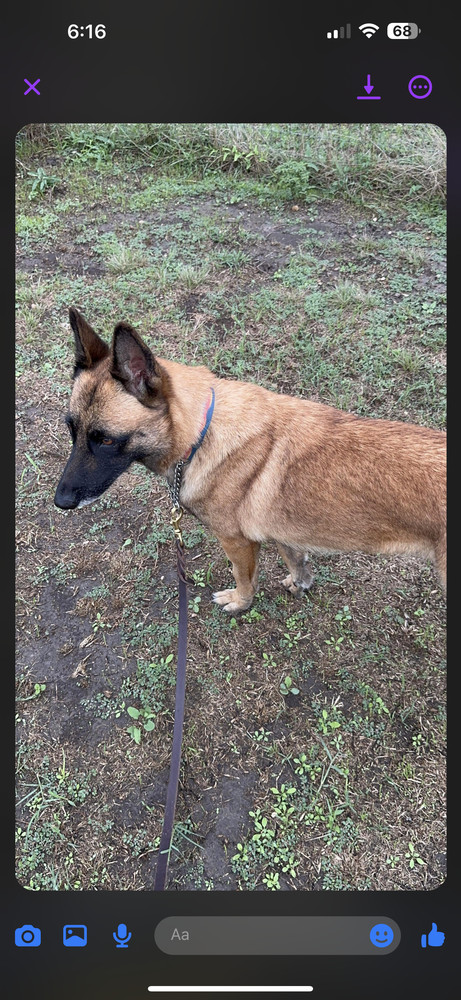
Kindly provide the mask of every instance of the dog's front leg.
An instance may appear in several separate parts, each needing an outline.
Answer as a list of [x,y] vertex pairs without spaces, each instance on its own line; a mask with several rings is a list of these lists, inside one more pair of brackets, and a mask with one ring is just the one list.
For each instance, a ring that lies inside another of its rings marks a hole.
[[251,605],[256,590],[260,544],[249,540],[242,536],[230,538],[218,538],[226,554],[232,563],[232,571],[236,584],[236,588],[214,593],[213,597],[214,601],[223,607],[227,612],[234,613],[243,611]]

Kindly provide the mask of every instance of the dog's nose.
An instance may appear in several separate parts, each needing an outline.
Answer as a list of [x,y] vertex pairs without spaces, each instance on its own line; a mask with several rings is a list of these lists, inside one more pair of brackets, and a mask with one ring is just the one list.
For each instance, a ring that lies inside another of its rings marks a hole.
[[68,487],[64,484],[60,483],[56,491],[54,499],[54,504],[59,508],[65,510],[74,509],[78,506],[79,498],[76,490]]

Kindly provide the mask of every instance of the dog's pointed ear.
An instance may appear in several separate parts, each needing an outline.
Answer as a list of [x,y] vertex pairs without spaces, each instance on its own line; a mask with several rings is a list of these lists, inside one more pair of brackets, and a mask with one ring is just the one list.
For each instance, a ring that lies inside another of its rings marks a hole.
[[108,356],[109,350],[107,345],[92,328],[75,308],[71,307],[69,311],[69,316],[70,324],[74,334],[76,356],[75,361],[77,369],[85,368],[86,369],[90,368],[99,361]]
[[129,324],[120,323],[115,328],[113,336],[111,373],[113,377],[121,381],[127,391],[133,395],[141,402],[147,405],[155,399],[160,391],[162,380],[162,375],[154,356],[137,332]]

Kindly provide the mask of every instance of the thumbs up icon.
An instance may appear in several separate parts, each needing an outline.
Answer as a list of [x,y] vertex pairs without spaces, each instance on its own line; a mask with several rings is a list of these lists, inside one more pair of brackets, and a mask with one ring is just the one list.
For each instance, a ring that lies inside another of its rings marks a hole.
[[437,924],[433,922],[431,931],[427,935],[422,933],[421,940],[421,945],[424,949],[428,945],[431,947],[441,947],[445,940],[445,934],[437,929]]

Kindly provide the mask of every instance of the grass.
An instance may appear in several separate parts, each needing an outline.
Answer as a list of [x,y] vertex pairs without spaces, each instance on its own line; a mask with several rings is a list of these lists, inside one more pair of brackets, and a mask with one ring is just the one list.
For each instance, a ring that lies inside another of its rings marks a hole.
[[[150,889],[153,883],[171,745],[177,632],[177,591],[165,485],[136,466],[93,506],[73,514],[57,512],[51,499],[70,446],[64,422],[73,360],[73,341],[66,314],[75,303],[106,338],[121,318],[137,325],[160,356],[209,367],[222,377],[238,377],[363,414],[445,427],[445,175],[443,134],[432,125],[71,125],[29,125],[17,139],[17,598],[17,877],[29,889]],[[210,598],[231,576],[217,541],[189,517],[184,524],[190,584],[188,674],[183,760],[169,883],[174,889],[305,890],[421,889],[437,887],[444,878],[445,607],[430,567],[412,560],[340,555],[315,559],[316,585],[299,603],[281,591],[282,568],[273,549],[263,548],[259,591],[252,608],[237,619],[228,619]]]
[[215,185],[220,172],[260,178],[273,174],[274,185],[281,195],[290,199],[310,195],[312,189],[323,188],[331,197],[364,197],[373,191],[420,202],[423,197],[442,199],[446,191],[445,152],[445,136],[437,126],[422,124],[389,126],[373,123],[368,125],[244,124],[190,124],[113,125],[31,124],[18,134],[18,158],[31,195],[37,197],[49,187],[43,179],[43,166],[31,170],[30,160],[36,152],[62,153],[63,167],[69,159],[83,167],[90,166],[101,169],[106,165],[128,159],[147,164],[156,172],[168,172],[158,180],[158,187],[165,193],[177,173],[188,176],[198,173],[206,179],[212,174]]

